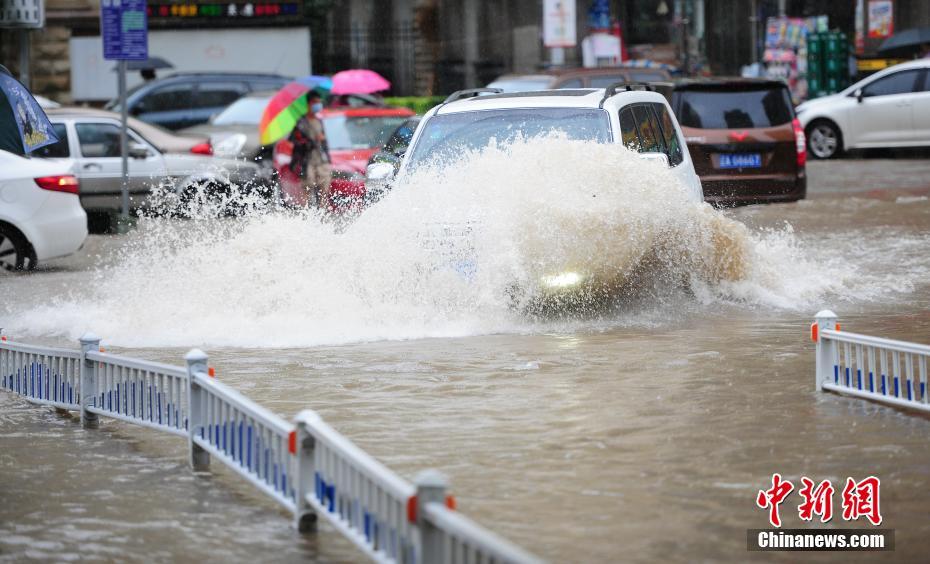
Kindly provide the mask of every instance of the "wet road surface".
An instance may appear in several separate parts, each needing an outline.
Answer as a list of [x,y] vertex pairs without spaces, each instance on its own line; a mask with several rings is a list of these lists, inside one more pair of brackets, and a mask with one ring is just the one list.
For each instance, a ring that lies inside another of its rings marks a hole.
[[[824,277],[842,282],[799,307],[675,296],[597,318],[463,337],[364,342],[299,348],[206,347],[220,379],[287,418],[305,407],[315,409],[333,426],[407,479],[431,466],[449,475],[460,511],[551,562],[796,561],[792,553],[747,553],[745,529],[766,527],[766,513],[755,506],[756,491],[769,487],[775,471],[799,485],[801,476],[830,480],[839,491],[846,478],[880,477],[884,527],[897,529],[894,554],[821,553],[810,555],[811,561],[925,560],[930,500],[930,420],[876,404],[813,391],[814,358],[807,327],[820,307],[834,308],[846,330],[930,344],[929,175],[927,161],[843,161],[811,164],[811,199],[795,204],[749,207],[726,212],[755,231],[780,230],[789,222],[796,242],[822,258]],[[0,560],[67,559],[80,552],[105,560],[290,560],[307,557],[320,562],[353,561],[360,557],[333,533],[302,540],[290,530],[287,517],[227,473],[194,477],[187,468],[183,442],[112,422],[95,432],[0,393]],[[53,263],[41,272],[0,281],[8,299],[30,301],[91,280],[86,273],[96,262],[110,260],[120,238],[94,237],[83,255]],[[116,347],[114,351],[181,365],[185,347]],[[781,508],[786,527],[802,526],[795,508],[800,500],[794,493]],[[33,335],[23,341],[71,344],[63,335]],[[830,527],[848,526],[836,516]]]

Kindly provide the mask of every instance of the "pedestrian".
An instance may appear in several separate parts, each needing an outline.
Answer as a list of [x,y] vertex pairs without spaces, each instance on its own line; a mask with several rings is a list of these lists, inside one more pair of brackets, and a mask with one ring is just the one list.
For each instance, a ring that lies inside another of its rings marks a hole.
[[322,123],[317,115],[323,108],[320,96],[315,91],[307,93],[308,113],[299,119],[290,137],[293,147],[290,167],[300,178],[309,203],[325,210],[330,207],[330,190],[332,175],[329,152]]

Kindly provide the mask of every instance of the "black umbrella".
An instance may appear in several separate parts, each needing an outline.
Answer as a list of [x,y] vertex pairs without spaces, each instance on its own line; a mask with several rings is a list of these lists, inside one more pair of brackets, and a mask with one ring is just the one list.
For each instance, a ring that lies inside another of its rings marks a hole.
[[920,45],[925,44],[930,44],[930,27],[923,27],[908,29],[894,34],[883,42],[877,51],[886,56],[893,56],[906,57],[917,53]]
[[[164,59],[159,57],[151,57],[145,60],[133,60],[127,61],[127,71],[134,71],[153,70],[174,68],[174,65],[173,65]],[[117,71],[119,67],[114,67],[113,72]]]

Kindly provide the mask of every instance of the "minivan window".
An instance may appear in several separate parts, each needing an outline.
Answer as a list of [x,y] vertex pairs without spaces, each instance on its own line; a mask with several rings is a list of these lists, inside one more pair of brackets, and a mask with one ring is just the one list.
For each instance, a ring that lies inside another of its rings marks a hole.
[[242,83],[212,82],[206,82],[200,84],[194,97],[193,108],[208,108],[225,107],[239,99],[246,91],[246,85]]
[[518,137],[531,138],[558,132],[571,140],[593,141],[599,143],[610,143],[610,129],[607,112],[597,109],[573,108],[534,108],[523,110],[493,110],[473,111],[434,116],[425,125],[411,154],[409,166],[414,167],[437,157],[457,157],[466,151],[483,149],[493,142],[507,143]]
[[159,88],[144,96],[136,106],[136,113],[147,113],[169,111],[183,110],[191,108],[192,102],[192,84],[176,84],[166,86]]
[[916,90],[918,75],[923,71],[917,70],[909,70],[892,74],[871,82],[862,89],[862,96],[867,97],[910,93]]
[[792,106],[787,88],[782,86],[766,86],[758,88],[735,89],[726,87],[706,87],[698,89],[685,89],[676,91],[674,97],[680,124],[685,127],[704,129],[743,129],[773,127],[788,123],[793,119]]

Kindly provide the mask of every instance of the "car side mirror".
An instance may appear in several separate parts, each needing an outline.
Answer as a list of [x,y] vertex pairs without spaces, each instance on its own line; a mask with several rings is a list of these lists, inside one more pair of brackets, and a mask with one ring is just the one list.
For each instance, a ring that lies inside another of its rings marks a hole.
[[372,201],[379,199],[387,190],[395,175],[395,165],[389,162],[375,162],[367,166],[365,183],[366,195]]
[[661,163],[664,167],[668,168],[670,165],[668,157],[665,153],[650,152],[648,153],[640,153],[639,156],[642,160],[653,161]]
[[855,96],[859,104],[863,102],[864,95],[862,89],[857,89],[854,93]]
[[148,148],[144,145],[139,143],[129,143],[128,148],[128,156],[134,159],[147,159],[150,155]]

